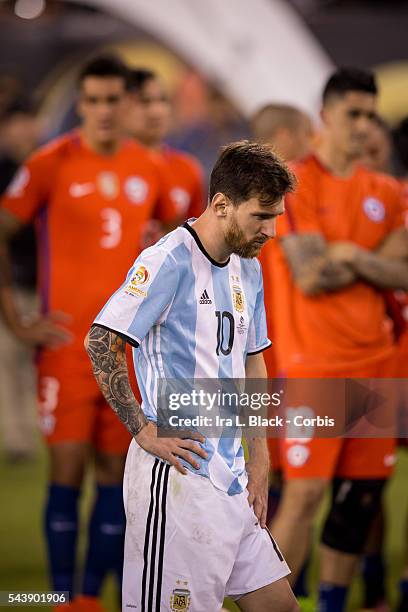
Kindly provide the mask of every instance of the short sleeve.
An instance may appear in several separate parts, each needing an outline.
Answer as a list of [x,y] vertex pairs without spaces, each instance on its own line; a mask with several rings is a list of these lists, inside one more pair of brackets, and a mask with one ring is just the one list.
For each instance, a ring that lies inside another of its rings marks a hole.
[[138,346],[143,340],[153,326],[165,320],[168,309],[172,302],[178,287],[179,277],[177,265],[172,255],[166,252],[156,252],[149,248],[139,256],[130,270],[123,285],[116,291],[95,319],[94,323],[118,333],[126,338],[131,345]]
[[48,198],[50,177],[53,177],[52,166],[52,160],[43,154],[37,153],[32,156],[24,165],[20,167],[6,190],[4,195],[1,200],[1,206],[14,215],[24,223],[30,222],[36,215],[41,207],[46,203]]
[[264,302],[263,280],[260,265],[259,266],[259,271],[258,286],[254,311],[252,319],[249,326],[248,335],[247,354],[250,355],[263,351],[271,345],[271,341],[268,339],[267,332],[266,316]]
[[408,191],[403,184],[394,181],[392,186],[393,188],[389,197],[390,206],[389,231],[392,231],[404,226],[408,229]]

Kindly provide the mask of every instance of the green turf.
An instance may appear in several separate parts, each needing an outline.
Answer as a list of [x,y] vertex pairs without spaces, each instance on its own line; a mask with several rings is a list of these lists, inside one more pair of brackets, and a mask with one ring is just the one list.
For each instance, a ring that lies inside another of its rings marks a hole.
[[[1,490],[0,515],[0,590],[22,590],[27,591],[44,590],[48,589],[45,567],[45,553],[42,535],[41,515],[44,496],[46,476],[46,463],[44,451],[36,462],[29,465],[9,465],[0,459],[0,478]],[[402,567],[405,542],[404,522],[408,509],[408,452],[401,453],[396,475],[388,488],[386,499],[389,520],[387,532],[386,552],[390,569],[389,580],[390,597],[395,601],[398,577]],[[104,604],[109,612],[116,612],[114,586],[111,581],[104,590]],[[358,610],[359,592],[359,583],[357,579],[350,597],[349,611]],[[90,505],[92,489],[88,480],[85,497],[82,507],[83,524]],[[318,572],[314,561],[311,571],[313,583]],[[231,610],[238,609],[227,601],[227,607]],[[51,609],[46,607],[36,607],[36,611]],[[83,539],[80,547],[83,555]]]

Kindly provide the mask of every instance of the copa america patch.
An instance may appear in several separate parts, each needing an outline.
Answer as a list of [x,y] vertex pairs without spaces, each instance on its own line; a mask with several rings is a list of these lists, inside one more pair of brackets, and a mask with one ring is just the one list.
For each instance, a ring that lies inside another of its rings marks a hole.
[[369,197],[364,200],[363,205],[363,209],[367,217],[372,221],[376,223],[379,223],[383,221],[385,217],[385,209],[384,204],[380,201],[373,197]]
[[125,294],[141,297],[146,297],[147,293],[145,290],[139,288],[139,286],[147,284],[150,279],[150,274],[148,269],[144,266],[140,265],[134,273],[125,288]]

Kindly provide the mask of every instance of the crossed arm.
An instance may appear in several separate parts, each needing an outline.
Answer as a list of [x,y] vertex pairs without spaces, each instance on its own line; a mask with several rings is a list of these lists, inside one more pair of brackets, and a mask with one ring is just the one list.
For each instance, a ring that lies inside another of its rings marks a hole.
[[203,436],[190,432],[185,432],[189,439],[179,438],[161,438],[157,436],[157,426],[146,418],[140,405],[134,395],[130,385],[126,357],[126,342],[120,335],[95,324],[89,332],[85,340],[85,347],[91,360],[93,371],[100,389],[106,400],[140,446],[146,451],[167,461],[183,474],[188,473],[178,458],[182,458],[198,469],[199,465],[193,454],[206,458],[206,453],[194,440],[204,442]]
[[352,242],[341,241],[327,244],[321,234],[295,234],[282,238],[281,243],[287,261],[291,269],[295,282],[306,295],[313,296],[326,292],[339,290],[350,285],[358,280],[363,280],[379,288],[387,288],[408,290],[408,231],[404,228],[399,228],[391,233],[377,251],[371,251],[363,248]]

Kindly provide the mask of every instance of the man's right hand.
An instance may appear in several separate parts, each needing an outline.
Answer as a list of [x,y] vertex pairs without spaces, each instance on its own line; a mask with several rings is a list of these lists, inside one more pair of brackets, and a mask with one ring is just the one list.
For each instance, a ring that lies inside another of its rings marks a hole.
[[58,312],[53,312],[46,315],[36,315],[30,320],[16,325],[13,329],[15,335],[20,341],[29,346],[41,346],[53,349],[56,349],[71,342],[73,338],[73,334],[62,326],[70,322],[70,317],[64,313]]
[[175,467],[181,474],[187,474],[187,470],[178,459],[182,458],[194,468],[199,469],[201,464],[190,454],[193,453],[205,459],[207,458],[207,453],[195,441],[204,443],[205,439],[203,435],[193,432],[183,432],[183,437],[176,438],[162,437],[158,437],[157,432],[157,426],[150,421],[135,437],[136,442],[146,451],[165,460]]

